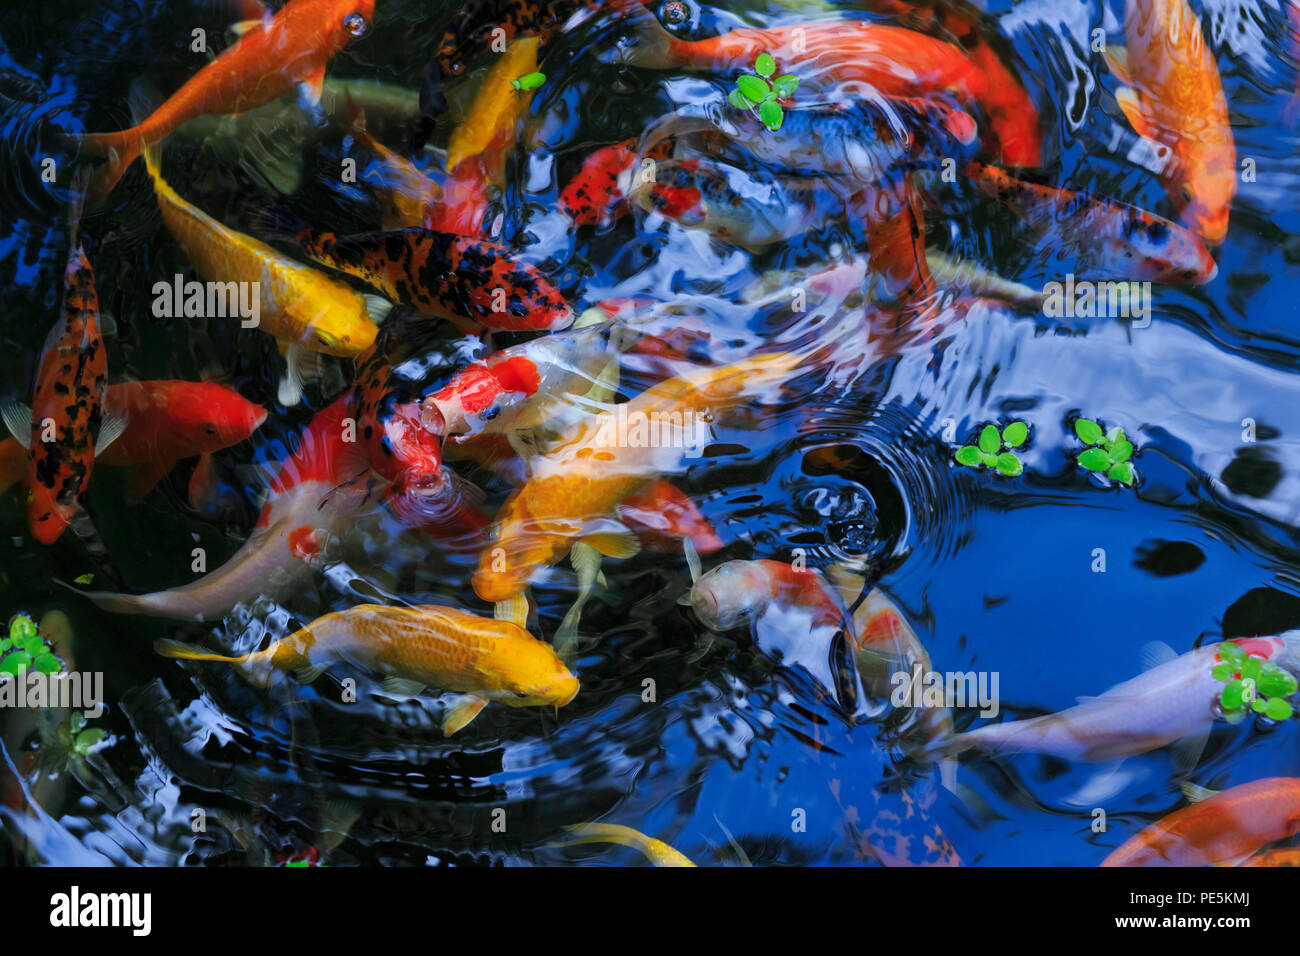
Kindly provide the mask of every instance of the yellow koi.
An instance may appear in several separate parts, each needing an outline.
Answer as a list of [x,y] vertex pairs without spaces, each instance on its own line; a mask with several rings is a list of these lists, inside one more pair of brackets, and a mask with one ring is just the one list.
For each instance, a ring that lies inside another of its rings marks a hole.
[[302,681],[314,680],[335,660],[344,659],[384,676],[387,691],[412,696],[429,686],[462,694],[444,720],[443,731],[450,736],[468,724],[491,700],[511,706],[565,706],[578,694],[579,682],[548,645],[512,623],[482,618],[472,613],[444,606],[395,607],[365,604],[323,616],[263,650],[240,656],[221,655],[172,640],[155,641],[155,651],[169,658],[230,663],[253,685],[266,688],[280,672],[291,671]]
[[556,846],[562,846],[592,843],[611,843],[639,850],[655,867],[696,867],[694,863],[682,853],[663,841],[649,837],[630,827],[612,824],[588,823],[566,827],[569,838]]
[[538,37],[520,37],[513,40],[487,74],[470,110],[469,118],[455,129],[448,145],[446,164],[447,173],[452,174],[463,160],[485,153],[500,136],[513,140],[517,127],[527,110],[534,91],[519,91],[512,86],[512,81],[537,70]]

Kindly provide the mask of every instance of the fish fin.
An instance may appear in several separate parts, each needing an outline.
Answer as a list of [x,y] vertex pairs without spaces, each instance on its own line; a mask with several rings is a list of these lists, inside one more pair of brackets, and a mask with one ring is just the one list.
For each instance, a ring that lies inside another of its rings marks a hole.
[[296,680],[300,683],[306,685],[314,683],[328,668],[326,664],[314,665],[307,664],[299,667],[293,668],[292,672]]
[[443,731],[446,736],[451,736],[458,732],[471,722],[488,703],[487,699],[472,694],[458,695],[443,721]]
[[326,801],[322,810],[322,822],[319,841],[320,849],[327,851],[335,849],[345,840],[352,827],[360,817],[362,812],[360,806],[349,801],[337,799]]
[[1143,671],[1151,670],[1177,658],[1179,654],[1167,644],[1159,641],[1151,641],[1142,645],[1140,652]]
[[325,67],[321,66],[301,81],[299,85],[301,96],[307,106],[314,108],[319,105],[322,93],[325,76]]
[[526,627],[529,610],[527,597],[523,593],[496,603],[494,607],[494,616],[496,620],[512,623],[522,628]]
[[688,591],[678,597],[676,604],[689,607],[693,605],[692,592]]
[[[682,539],[683,550],[693,585],[699,581],[702,574],[702,563],[698,552],[691,538],[688,536]],[[690,605],[689,594],[685,603]]]
[[[197,646],[170,639],[156,639],[153,646],[156,653],[167,658],[240,664],[246,663],[246,658],[220,654],[212,652]],[[83,592],[88,595],[92,592]]]
[[747,867],[752,867],[752,864],[747,855],[737,842],[729,830],[715,813],[715,821],[726,837],[729,845],[736,856],[741,865]]
[[384,678],[381,682],[381,689],[387,695],[399,697],[418,697],[424,690],[426,685],[419,681],[393,676]]
[[1175,763],[1178,768],[1180,776],[1185,777],[1189,776],[1198,765],[1208,743],[1211,724],[1207,723],[1202,730],[1185,736],[1174,743],[1173,752]]
[[3,420],[5,426],[24,449],[30,450],[32,412],[30,407],[15,400],[11,400],[0,405],[0,416]]
[[602,532],[584,536],[581,540],[601,554],[608,557],[619,559],[629,558],[637,554],[641,550],[639,542],[634,534],[627,530]]
[[363,294],[362,297],[365,304],[365,311],[376,325],[381,324],[393,308],[393,303],[382,296],[371,294]]
[[171,461],[164,462],[156,460],[128,469],[127,492],[129,500],[138,501],[142,499],[169,473],[175,462]]
[[1191,803],[1198,803],[1216,796],[1221,791],[1218,791],[1195,784],[1187,780],[1181,785],[1181,789],[1187,800]]
[[691,651],[687,654],[685,659],[687,663],[694,663],[700,660],[708,654],[712,649],[715,643],[715,639],[711,634],[703,633],[698,636],[696,642]]
[[1122,83],[1126,86],[1132,86],[1127,60],[1127,51],[1125,47],[1107,45],[1103,51],[1103,58],[1112,74]]
[[127,418],[123,415],[117,414],[111,414],[104,417],[101,422],[101,426],[95,444],[95,456],[100,455],[121,436],[128,424]]
[[571,328],[575,330],[609,321],[608,317],[602,309],[597,307],[593,307],[582,312],[574,322]]
[[326,363],[324,354],[311,351],[296,343],[288,345],[285,355],[287,365],[285,375],[277,387],[277,400],[287,407],[292,407],[302,400],[304,386],[321,380],[325,372]]
[[569,560],[577,573],[580,591],[589,591],[600,574],[601,553],[585,541],[580,540],[574,543],[569,552]]
[[251,32],[262,28],[264,24],[263,20],[257,19],[248,19],[233,23],[227,27],[228,32],[237,38],[242,38]]
[[1136,90],[1129,87],[1125,87],[1116,91],[1115,96],[1117,104],[1136,133],[1143,138],[1153,142],[1157,141],[1152,128],[1147,119],[1141,97]]
[[210,503],[217,481],[213,456],[209,453],[203,453],[191,475],[187,490],[187,497],[191,507],[198,510]]

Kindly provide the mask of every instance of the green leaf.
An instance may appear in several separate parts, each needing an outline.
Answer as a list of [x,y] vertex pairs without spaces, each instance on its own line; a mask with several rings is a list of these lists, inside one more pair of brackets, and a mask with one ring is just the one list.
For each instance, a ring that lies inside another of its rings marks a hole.
[[732,105],[741,110],[751,110],[755,104],[750,100],[738,89],[733,89],[728,98]]
[[1023,445],[1027,438],[1028,434],[1028,427],[1024,422],[1014,421],[1005,428],[1002,433],[1002,441],[1009,448],[1015,448]]
[[1134,480],[1134,472],[1131,463],[1125,461],[1113,465],[1108,471],[1107,475],[1111,480],[1119,482],[1126,485],[1132,485]]
[[784,75],[773,81],[773,88],[777,96],[782,99],[787,99],[792,96],[799,83],[799,79],[791,75]]
[[0,657],[12,647],[12,641],[8,638],[0,639]]
[[1075,431],[1078,436],[1085,444],[1094,445],[1098,444],[1104,436],[1100,427],[1096,422],[1082,418],[1075,421]]
[[996,427],[992,425],[986,425],[980,434],[978,442],[980,450],[986,453],[997,453],[1001,447],[1001,437]]
[[1116,445],[1125,441],[1125,434],[1122,428],[1115,426],[1107,432],[1105,437],[1107,442],[1112,445]]
[[1262,667],[1260,659],[1252,656],[1245,661],[1241,668],[1242,678],[1257,682],[1261,674]]
[[92,583],[94,578],[93,573],[85,573],[74,578],[74,583],[81,585],[88,585]]
[[104,740],[106,733],[102,729],[96,728],[91,728],[83,731],[78,734],[74,745],[77,752],[83,755],[87,753],[94,747]]
[[957,450],[954,456],[956,461],[960,464],[966,466],[976,466],[980,464],[981,460],[981,453],[977,447],[968,445],[962,447]]
[[519,91],[531,91],[536,89],[545,83],[547,78],[545,74],[540,72],[534,72],[523,75],[511,83]]
[[1225,687],[1221,695],[1220,700],[1222,706],[1225,712],[1231,712],[1239,709],[1243,706],[1244,700],[1242,689],[1242,685],[1240,681],[1234,681]]
[[1125,441],[1121,441],[1113,446],[1110,450],[1110,454],[1113,461],[1120,463],[1128,461],[1132,454],[1134,449],[1132,443]]
[[0,663],[0,674],[8,674],[15,675],[21,670],[29,668],[32,662],[32,656],[24,650],[12,650]]
[[757,58],[755,62],[755,70],[760,76],[765,78],[770,77],[775,73],[776,67],[775,61],[771,55],[767,53],[762,53]]
[[755,102],[761,102],[771,90],[767,81],[755,76],[743,75],[737,79],[737,89],[748,99]]
[[1013,454],[1009,452],[1004,452],[997,456],[996,463],[998,471],[1007,476],[1012,477],[1019,475],[1023,472],[1023,466],[1019,459]]
[[1239,644],[1234,641],[1225,641],[1219,645],[1218,652],[1218,656],[1223,660],[1230,661],[1239,664],[1244,661],[1247,655],[1244,649]]
[[1251,701],[1251,709],[1257,713],[1263,713],[1267,706],[1266,702],[1262,699],[1256,698]]
[[19,614],[14,617],[9,626],[9,639],[17,643],[37,633],[37,628],[34,621],[28,616],[24,614]]
[[997,461],[997,456],[989,453],[980,452],[981,459],[981,463],[991,468],[996,467]]
[[1269,697],[1291,697],[1297,690],[1297,681],[1294,676],[1276,665],[1270,663],[1265,665],[1259,681],[1259,686],[1262,694]]
[[48,652],[44,652],[36,656],[34,660],[34,669],[38,672],[44,674],[51,674],[60,673],[63,669],[63,665],[59,658]]
[[769,99],[761,104],[759,110],[760,119],[770,131],[778,131],[783,124],[784,117],[781,106],[773,100]]
[[15,645],[31,654],[34,657],[41,653],[45,652],[46,646],[44,639],[37,634],[33,634],[19,642]]
[[1111,462],[1106,452],[1100,449],[1090,448],[1080,453],[1077,459],[1079,464],[1090,471],[1101,471],[1109,468]]
[[69,725],[72,732],[75,733],[81,730],[85,723],[84,713],[81,711],[73,711],[70,716],[69,721]]
[[1265,716],[1273,720],[1281,721],[1289,719],[1292,715],[1293,711],[1292,705],[1284,700],[1275,698],[1268,701],[1264,712]]
[[1227,662],[1216,664],[1212,670],[1212,676],[1217,680],[1226,682],[1231,679],[1235,679],[1236,671],[1235,665]]

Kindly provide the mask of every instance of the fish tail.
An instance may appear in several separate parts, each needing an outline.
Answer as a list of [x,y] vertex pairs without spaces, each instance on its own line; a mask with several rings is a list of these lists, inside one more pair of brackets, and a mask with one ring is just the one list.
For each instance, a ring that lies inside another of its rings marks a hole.
[[250,200],[241,207],[240,217],[255,234],[269,241],[295,242],[306,246],[309,231],[306,222],[281,207],[267,204],[264,200]]
[[70,249],[76,249],[79,245],[80,224],[84,214],[87,196],[92,184],[93,172],[89,167],[83,166],[78,169],[72,182],[70,193],[69,226]]
[[142,138],[133,128],[122,132],[99,134],[87,134],[81,137],[80,144],[94,153],[106,158],[106,162],[95,171],[89,183],[87,191],[88,200],[92,206],[97,206],[107,198],[129,167],[141,153],[144,144]]
[[264,687],[268,686],[274,670],[270,659],[275,647],[267,651],[255,652],[241,656],[233,656],[214,653],[193,645],[170,639],[157,639],[154,643],[155,652],[167,658],[210,662],[228,663],[235,667],[246,680],[255,686]]
[[145,614],[150,612],[146,601],[147,595],[133,595],[114,592],[100,591],[82,591],[71,588],[94,603],[101,609],[116,614]]

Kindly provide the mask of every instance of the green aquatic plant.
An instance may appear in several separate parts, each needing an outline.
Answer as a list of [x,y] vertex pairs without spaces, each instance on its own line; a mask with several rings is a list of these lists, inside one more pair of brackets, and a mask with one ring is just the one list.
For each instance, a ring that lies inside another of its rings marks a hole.
[[1077,454],[1077,463],[1091,472],[1105,473],[1107,478],[1131,487],[1137,478],[1131,459],[1135,447],[1126,437],[1123,429],[1117,426],[1105,432],[1098,423],[1088,419],[1080,418],[1074,423],[1075,434],[1089,447]]
[[511,81],[512,86],[516,92],[527,92],[535,90],[544,84],[547,78],[545,74],[540,72],[531,72]]
[[729,94],[729,102],[738,109],[751,111],[757,106],[759,118],[770,131],[780,130],[785,118],[780,101],[790,97],[798,85],[798,78],[791,75],[783,75],[773,80],[768,80],[776,71],[776,62],[770,54],[762,53],[756,59],[754,68],[757,75],[743,73],[736,81],[736,87]]
[[1009,477],[1020,475],[1023,471],[1023,464],[1011,450],[1023,446],[1028,437],[1028,426],[1022,421],[1013,421],[1000,431],[993,425],[987,425],[982,429],[976,444],[963,446],[956,451],[954,458],[961,465],[975,467],[988,466]]
[[84,758],[104,743],[107,737],[106,732],[99,728],[87,728],[84,714],[79,711],[73,711],[67,722],[58,728],[59,741],[64,750],[71,755]]
[[53,648],[39,634],[34,620],[28,615],[20,613],[10,619],[8,636],[0,639],[0,674],[16,675],[30,669],[46,675],[64,671],[64,662],[53,653]]
[[1220,696],[1220,704],[1226,717],[1239,719],[1249,710],[1274,720],[1286,720],[1293,714],[1293,706],[1285,699],[1297,693],[1298,682],[1294,676],[1274,663],[1248,653],[1239,643],[1227,641],[1221,644],[1215,657],[1216,663],[1212,670],[1213,677],[1226,684]]

